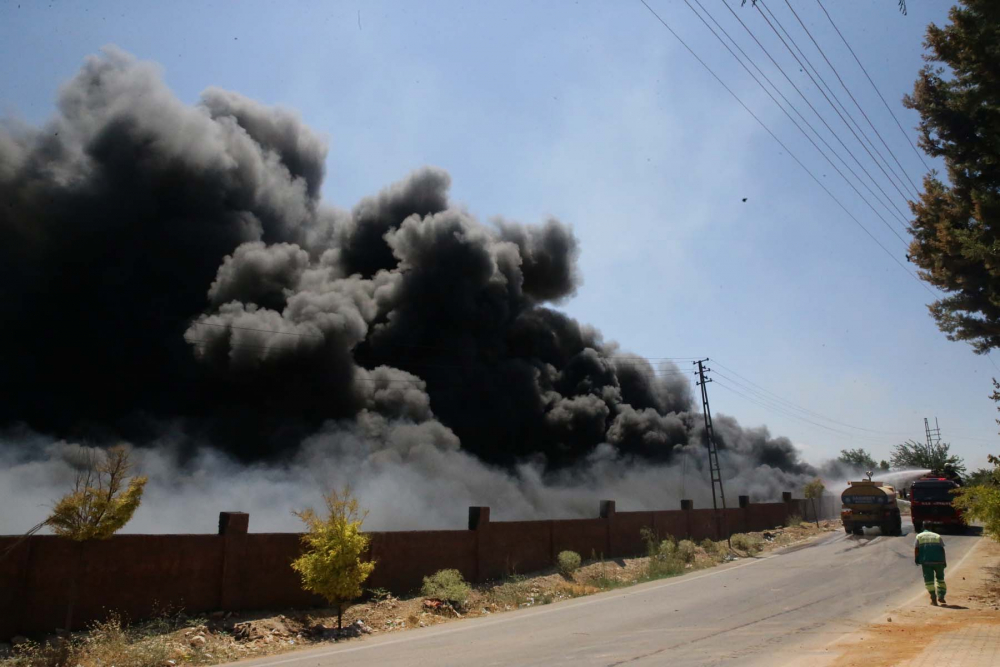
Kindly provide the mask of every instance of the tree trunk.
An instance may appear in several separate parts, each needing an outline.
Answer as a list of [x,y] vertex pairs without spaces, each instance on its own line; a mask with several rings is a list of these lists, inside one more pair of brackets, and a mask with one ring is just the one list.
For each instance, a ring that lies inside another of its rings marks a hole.
[[338,631],[342,629],[342,619],[343,603],[339,602],[337,603],[338,623]]
[[816,525],[817,528],[819,528],[818,517],[818,513],[816,505],[816,500],[817,499],[813,498],[811,499],[814,512],[814,518]]

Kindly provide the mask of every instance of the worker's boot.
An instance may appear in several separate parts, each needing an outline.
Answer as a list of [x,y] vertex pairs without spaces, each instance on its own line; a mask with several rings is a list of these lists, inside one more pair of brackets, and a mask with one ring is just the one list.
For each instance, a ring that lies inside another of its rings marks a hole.
[[930,601],[932,605],[937,606],[938,602],[936,594],[932,592],[931,594],[930,592]]
[[946,600],[945,599],[944,594],[940,594],[942,595],[939,598],[939,602],[941,605],[945,605],[946,604]]

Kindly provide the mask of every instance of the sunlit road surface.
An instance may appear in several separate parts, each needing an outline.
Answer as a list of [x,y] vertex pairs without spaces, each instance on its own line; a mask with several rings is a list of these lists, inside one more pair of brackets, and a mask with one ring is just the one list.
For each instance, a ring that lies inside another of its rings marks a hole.
[[[259,667],[336,667],[383,665],[471,666],[502,665],[779,665],[790,660],[829,655],[823,648],[841,636],[924,590],[919,569],[912,563],[913,528],[906,522],[903,537],[885,537],[874,531],[863,537],[848,536],[842,531],[764,558],[743,560],[710,570],[551,605],[360,640],[239,663]],[[949,562],[955,566],[980,537],[945,535]]]

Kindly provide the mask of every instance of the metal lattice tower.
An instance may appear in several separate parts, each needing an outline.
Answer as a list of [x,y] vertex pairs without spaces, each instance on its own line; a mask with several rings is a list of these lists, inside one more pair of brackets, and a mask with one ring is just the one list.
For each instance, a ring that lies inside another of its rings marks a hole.
[[704,363],[710,360],[706,358],[693,363],[697,364],[699,379],[697,383],[701,387],[701,392],[707,444],[709,458],[713,500],[713,509],[718,510],[721,499],[722,509],[726,508],[725,498],[717,447],[715,439],[707,391],[707,383],[712,381],[710,377],[706,379],[705,372],[712,369],[704,367]]
[[935,418],[935,428],[931,429],[929,426],[929,422],[928,418],[924,418],[925,424],[925,432],[926,442],[929,447],[933,445],[939,445],[941,440],[941,431],[936,416]]

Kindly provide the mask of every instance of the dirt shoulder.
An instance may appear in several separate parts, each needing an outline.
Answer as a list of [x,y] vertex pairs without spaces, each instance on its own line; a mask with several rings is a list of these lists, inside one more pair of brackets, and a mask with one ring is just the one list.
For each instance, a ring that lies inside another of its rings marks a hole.
[[959,567],[946,569],[948,605],[935,607],[929,604],[926,594],[922,593],[901,608],[888,614],[881,622],[872,623],[852,633],[829,649],[837,654],[830,664],[834,667],[878,667],[898,665],[921,654],[939,636],[957,631],[972,625],[1000,626],[1000,544],[984,537],[979,541]]
[[264,656],[365,636],[392,633],[558,602],[668,576],[677,576],[804,543],[841,528],[840,522],[824,521],[818,527],[807,522],[733,538],[733,549],[725,542],[688,543],[681,563],[668,571],[656,568],[649,557],[588,561],[568,576],[553,569],[474,586],[465,604],[458,609],[418,596],[399,598],[382,591],[372,591],[369,601],[352,605],[344,611],[344,632],[337,632],[336,609],[298,609],[242,614],[219,612],[191,617],[179,611],[165,612],[157,619],[129,626],[116,619],[68,637],[41,637],[22,643],[21,647],[0,646],[0,667],[52,667],[63,664],[91,667],[114,665],[133,667],[182,667],[186,665],[208,665]]

